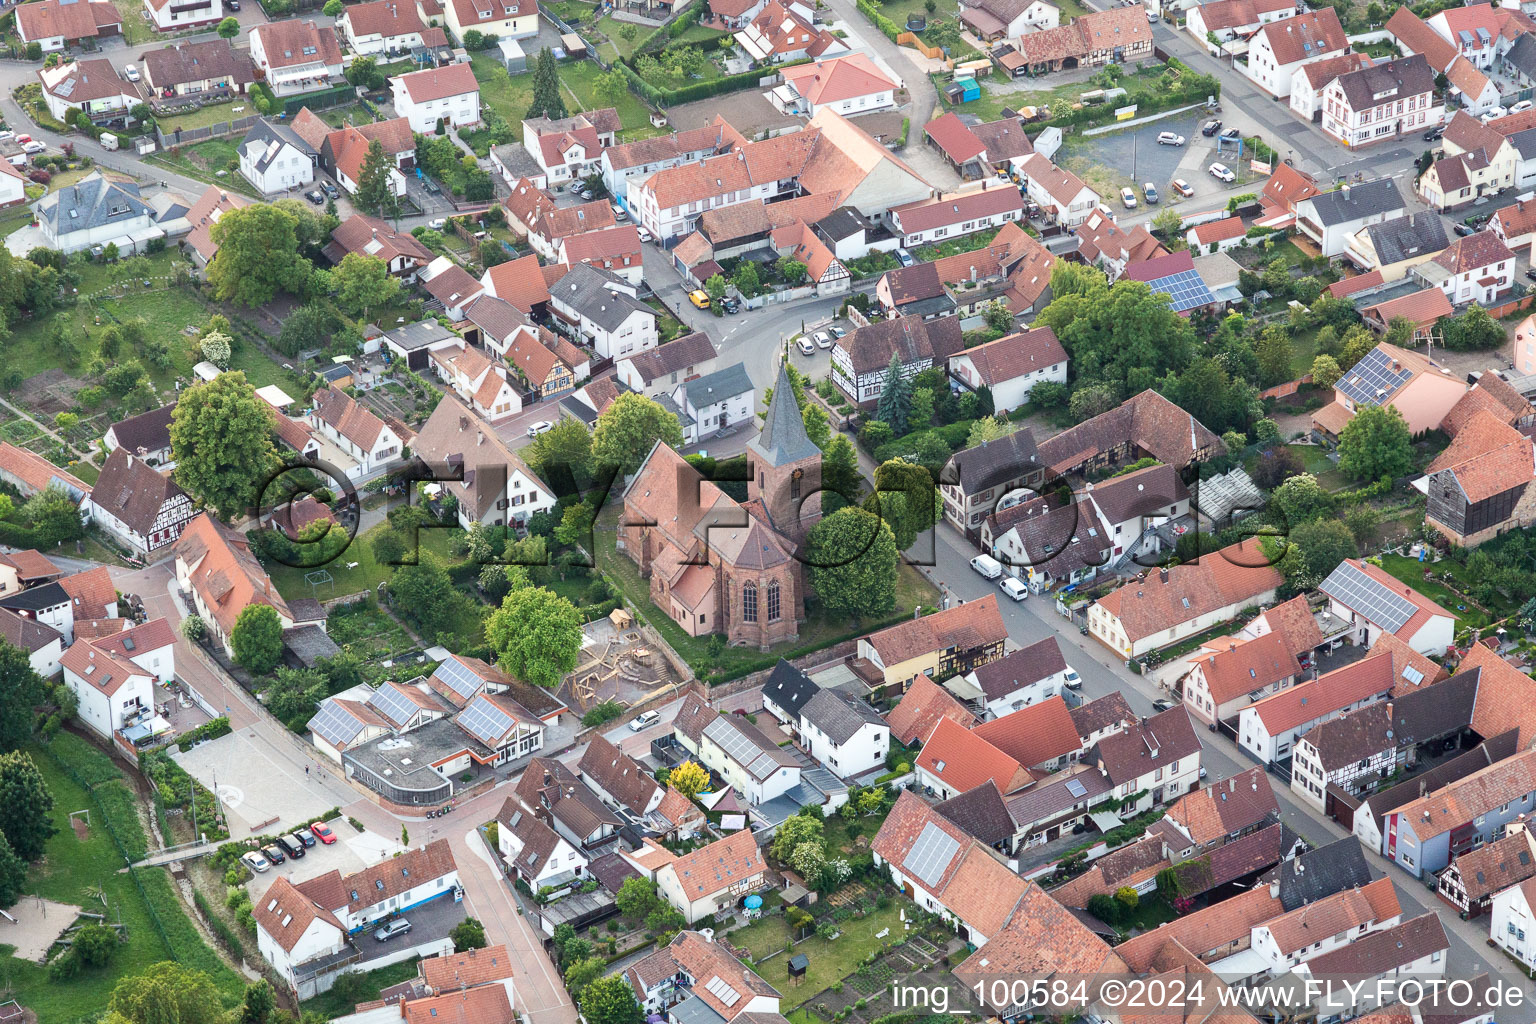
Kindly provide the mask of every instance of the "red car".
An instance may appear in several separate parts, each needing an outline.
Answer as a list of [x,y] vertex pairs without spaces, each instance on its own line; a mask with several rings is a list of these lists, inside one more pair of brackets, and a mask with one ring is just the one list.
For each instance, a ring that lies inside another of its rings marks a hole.
[[310,826],[311,833],[324,844],[328,845],[336,843],[336,838],[333,832],[327,826],[317,821]]

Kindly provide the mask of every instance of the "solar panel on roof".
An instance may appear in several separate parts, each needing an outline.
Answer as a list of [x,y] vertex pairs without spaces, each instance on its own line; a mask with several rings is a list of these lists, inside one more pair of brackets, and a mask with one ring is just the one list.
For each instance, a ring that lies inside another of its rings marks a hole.
[[362,731],[363,725],[333,700],[327,699],[321,706],[319,710],[308,724],[309,730],[334,746],[349,743]]
[[720,977],[715,976],[706,985],[706,990],[717,997],[727,1007],[733,1006],[741,997],[736,990]]
[[368,705],[376,710],[393,723],[403,723],[409,721],[415,712],[415,705],[394,685],[386,683],[375,691],[369,698]]
[[1342,562],[1319,587],[1322,592],[1364,615],[1369,620],[1394,633],[1403,627],[1417,611],[1416,606],[1404,596],[1396,594],[1348,562]]
[[1069,779],[1066,783],[1066,789],[1072,796],[1080,798],[1086,796],[1086,789],[1082,782],[1076,779]]
[[1392,356],[1378,347],[1362,358],[1336,386],[1357,404],[1378,405],[1393,394],[1412,377],[1412,372],[1400,364],[1394,370]]
[[473,696],[484,687],[484,681],[456,658],[451,657],[441,663],[434,674],[438,678],[448,685],[454,692],[467,699]]
[[959,847],[958,841],[932,822],[928,822],[902,862],[903,870],[930,888],[936,885]]
[[1196,270],[1191,269],[1149,282],[1149,286],[1154,293],[1164,292],[1170,295],[1170,307],[1177,313],[1213,303],[1216,299]]
[[473,737],[488,746],[494,747],[515,723],[514,718],[484,695],[479,695],[458,715],[457,723]]

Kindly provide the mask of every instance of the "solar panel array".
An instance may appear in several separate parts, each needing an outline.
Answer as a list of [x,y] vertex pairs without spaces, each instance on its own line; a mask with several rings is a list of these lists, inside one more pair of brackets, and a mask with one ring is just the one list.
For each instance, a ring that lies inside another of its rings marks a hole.
[[1165,292],[1171,296],[1171,307],[1176,313],[1215,303],[1215,297],[1196,271],[1191,269],[1149,282],[1149,286],[1154,293]]
[[488,747],[494,748],[515,724],[516,719],[484,695],[478,695],[459,714],[456,721],[465,731]]
[[766,778],[778,763],[755,743],[727,716],[721,715],[706,727],[703,734],[722,749],[730,758],[743,766],[756,778]]
[[456,694],[467,700],[472,697],[482,689],[485,681],[456,658],[450,657],[439,665],[434,675],[448,685]]
[[308,724],[309,730],[334,746],[349,743],[362,731],[364,725],[333,700],[328,699],[322,703],[320,709]]
[[1065,787],[1070,795],[1079,798],[1086,796],[1086,789],[1082,782],[1076,779],[1070,779],[1066,782]]
[[1336,387],[1357,404],[1377,405],[1397,392],[1412,376],[1412,372],[1400,363],[1394,371],[1392,357],[1379,347],[1371,351],[1337,381]]
[[958,841],[932,822],[928,822],[904,859],[902,865],[904,872],[920,881],[930,888],[937,884],[959,847]]
[[728,983],[722,978],[715,976],[705,986],[707,991],[714,995],[727,1007],[733,1006],[742,996]]
[[1342,562],[1323,582],[1319,588],[1324,594],[1337,600],[1393,633],[1402,628],[1416,613],[1417,607],[1406,598],[1393,592],[1348,562]]
[[367,704],[392,723],[402,725],[410,720],[417,710],[415,705],[395,684],[386,682],[371,694]]

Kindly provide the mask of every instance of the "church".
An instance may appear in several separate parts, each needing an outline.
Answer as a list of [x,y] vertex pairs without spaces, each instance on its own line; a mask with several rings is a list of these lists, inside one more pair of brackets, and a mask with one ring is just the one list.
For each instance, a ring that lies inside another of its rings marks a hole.
[[805,614],[806,567],[797,554],[821,513],[821,452],[809,438],[786,369],[782,363],[761,434],[748,444],[747,500],[740,503],[704,477],[676,451],[658,441],[624,491],[618,545],[650,580],[650,599],[692,636],[722,633],[731,645],[766,648],[797,639]]

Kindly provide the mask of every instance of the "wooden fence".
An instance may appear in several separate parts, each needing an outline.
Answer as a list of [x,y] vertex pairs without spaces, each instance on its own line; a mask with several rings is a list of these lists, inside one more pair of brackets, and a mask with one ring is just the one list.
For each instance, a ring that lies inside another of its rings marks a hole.
[[922,42],[917,36],[910,32],[900,32],[895,40],[899,45],[914,48],[928,58],[937,60],[946,58],[944,52],[941,47],[931,47]]

